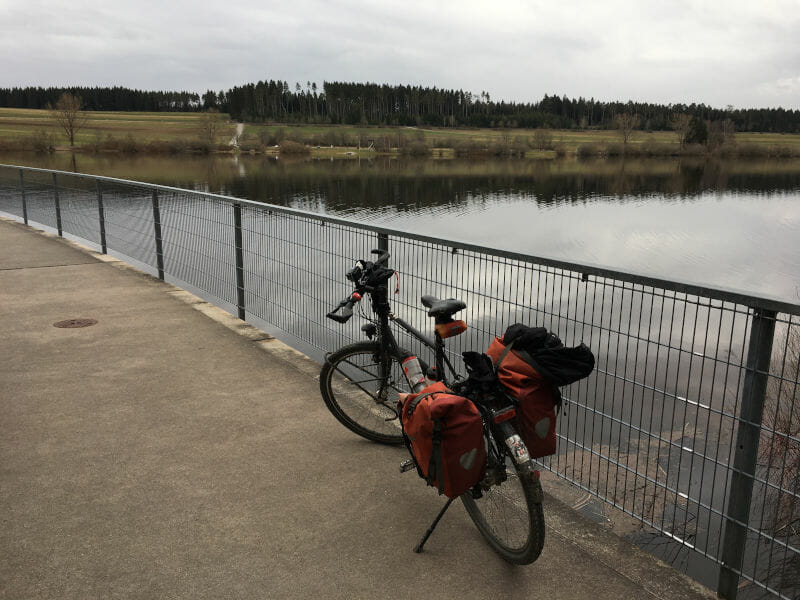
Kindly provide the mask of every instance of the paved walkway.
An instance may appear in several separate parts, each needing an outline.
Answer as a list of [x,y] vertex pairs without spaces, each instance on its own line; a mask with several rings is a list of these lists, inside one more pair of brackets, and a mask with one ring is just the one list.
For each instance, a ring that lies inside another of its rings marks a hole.
[[[668,567],[582,517],[550,496],[545,499],[548,528],[544,552],[538,562],[526,567],[510,567],[489,550],[459,504],[448,513],[420,556],[411,550],[443,502],[412,473],[400,475],[397,469],[405,450],[365,443],[336,423],[321,402],[315,377],[319,366],[275,340],[190,295],[120,263],[19,224],[0,219],[0,594],[0,598],[159,598],[540,598],[709,598],[713,596]],[[52,323],[75,318],[97,319],[97,325],[76,329],[55,328]]]

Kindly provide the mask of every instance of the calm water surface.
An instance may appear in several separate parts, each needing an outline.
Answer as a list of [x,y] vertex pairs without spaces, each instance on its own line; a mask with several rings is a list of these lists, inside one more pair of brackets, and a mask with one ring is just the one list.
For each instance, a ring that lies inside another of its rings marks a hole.
[[774,296],[793,301],[800,299],[800,161],[733,161],[721,162],[657,160],[587,161],[360,160],[287,160],[258,157],[98,157],[87,155],[36,156],[28,155],[0,155],[0,162],[86,172],[202,190],[356,219],[394,228],[541,256],[606,266],[620,270]]

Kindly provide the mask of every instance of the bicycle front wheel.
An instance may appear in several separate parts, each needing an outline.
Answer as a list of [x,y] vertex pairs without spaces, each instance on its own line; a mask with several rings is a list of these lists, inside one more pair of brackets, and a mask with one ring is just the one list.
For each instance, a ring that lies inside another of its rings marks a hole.
[[526,468],[521,468],[514,464],[506,464],[498,468],[505,469],[504,481],[492,485],[482,491],[482,497],[475,500],[470,491],[460,496],[467,512],[484,538],[494,550],[508,562],[515,564],[530,564],[538,558],[543,548],[545,532],[540,482],[531,480]]
[[320,373],[320,391],[327,407],[342,424],[355,433],[369,440],[386,444],[402,444],[403,440],[397,405],[398,393],[408,393],[410,390],[401,366],[395,357],[386,352],[378,342],[358,342],[344,347],[329,355]]

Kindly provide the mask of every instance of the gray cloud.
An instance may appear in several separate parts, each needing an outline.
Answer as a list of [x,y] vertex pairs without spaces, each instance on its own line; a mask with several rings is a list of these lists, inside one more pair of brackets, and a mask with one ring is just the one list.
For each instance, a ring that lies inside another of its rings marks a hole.
[[612,99],[663,102],[703,102],[714,105],[800,107],[800,52],[795,38],[800,27],[796,0],[768,0],[759,3],[715,0],[649,3],[632,0],[549,2],[536,0],[371,2],[364,0],[279,2],[248,0],[232,3],[174,0],[167,2],[119,0],[111,3],[97,0],[47,1],[0,0],[2,23],[0,85],[120,85],[152,89],[218,90],[260,79],[284,79],[292,83],[327,80],[422,84],[490,92],[495,99],[537,100],[545,93]]

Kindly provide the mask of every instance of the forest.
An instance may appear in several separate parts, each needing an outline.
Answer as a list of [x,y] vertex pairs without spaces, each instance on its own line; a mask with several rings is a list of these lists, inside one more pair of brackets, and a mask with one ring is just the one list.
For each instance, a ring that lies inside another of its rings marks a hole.
[[575,129],[614,129],[621,114],[637,115],[636,128],[647,131],[670,130],[673,114],[683,114],[710,122],[730,120],[738,132],[800,133],[800,110],[777,108],[721,108],[700,104],[664,104],[627,101],[606,101],[545,94],[541,100],[532,102],[514,102],[492,99],[488,92],[477,93],[420,86],[341,82],[326,82],[320,87],[310,81],[292,86],[286,81],[271,80],[237,86],[226,91],[198,93],[183,91],[148,91],[119,87],[30,87],[0,88],[0,107],[42,109],[55,103],[61,94],[66,91],[81,97],[85,109],[99,111],[191,112],[213,109],[229,114],[233,120],[255,122],[406,126]]
[[30,87],[0,88],[0,108],[11,108],[44,109],[51,105],[55,105],[61,95],[66,92],[79,96],[82,100],[84,109],[92,111],[172,112],[189,112],[202,110],[203,106],[197,93],[184,91],[145,91],[116,86],[112,87]]

